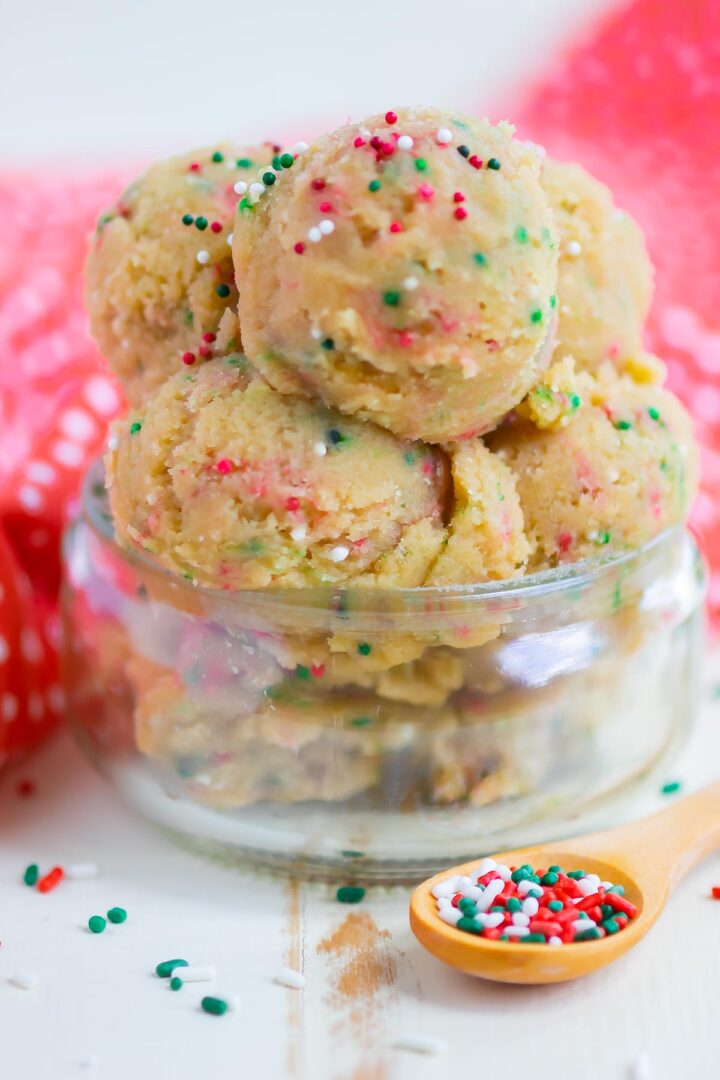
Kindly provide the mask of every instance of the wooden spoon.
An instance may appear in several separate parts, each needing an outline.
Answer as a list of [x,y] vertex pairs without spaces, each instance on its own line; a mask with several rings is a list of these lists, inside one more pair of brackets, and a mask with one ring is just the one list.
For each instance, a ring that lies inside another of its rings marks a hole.
[[638,822],[574,839],[493,855],[498,863],[517,866],[527,863],[533,866],[562,865],[566,870],[581,869],[625,887],[625,897],[638,907],[638,914],[622,931],[599,940],[558,946],[493,941],[458,930],[440,920],[431,888],[449,875],[470,875],[480,860],[455,867],[424,881],[413,893],[410,905],[410,926],[421,944],[442,961],[468,974],[496,981],[523,984],[560,982],[587,975],[620,958],[641,940],[657,920],[673,887],[695,863],[720,846],[720,783],[716,783],[674,805]]

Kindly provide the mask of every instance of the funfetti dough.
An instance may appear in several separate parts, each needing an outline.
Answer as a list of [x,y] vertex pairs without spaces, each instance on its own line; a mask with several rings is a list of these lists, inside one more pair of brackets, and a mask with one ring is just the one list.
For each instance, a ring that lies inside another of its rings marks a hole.
[[640,546],[671,525],[683,521],[697,485],[697,452],[690,417],[674,395],[656,386],[637,384],[608,365],[595,376],[584,376],[570,423],[559,427],[538,427],[533,420],[516,412],[488,441],[490,447],[515,474],[530,550],[529,571],[576,561],[611,550],[622,551]]
[[415,543],[427,546],[426,558],[417,562],[417,580],[402,580],[405,585],[421,584],[423,571],[443,543],[447,493],[447,464],[443,453],[423,444],[399,439],[375,425],[357,422],[313,402],[281,395],[250,369],[242,356],[230,356],[174,375],[141,410],[117,423],[117,447],[107,457],[111,505],[119,542],[149,552],[160,564],[204,585],[220,589],[288,587],[349,583],[367,573],[387,551],[397,551],[407,532],[425,520],[429,527],[414,531]]
[[513,127],[428,108],[415,107],[349,125],[319,139],[287,166],[267,175],[263,193],[249,193],[240,204],[234,230],[234,252],[244,349],[268,381],[282,393],[320,399],[345,413],[375,422],[401,436],[439,443],[464,439],[491,430],[537,381],[551,352],[557,275],[557,245],[548,199],[541,186],[538,156],[513,139]]
[[578,368],[594,370],[609,359],[620,371],[641,352],[642,335],[652,296],[653,272],[642,231],[632,217],[615,206],[610,190],[575,163],[561,163],[548,158],[543,163],[542,184],[551,204],[559,242],[557,308],[559,319],[555,360],[572,354]]
[[185,363],[198,363],[219,352],[237,335],[235,286],[231,244],[237,198],[235,183],[256,181],[258,168],[273,154],[270,146],[247,148],[224,145],[196,150],[156,163],[126,189],[109,211],[101,216],[91,241],[86,267],[86,300],[94,336],[132,404],[137,404]]

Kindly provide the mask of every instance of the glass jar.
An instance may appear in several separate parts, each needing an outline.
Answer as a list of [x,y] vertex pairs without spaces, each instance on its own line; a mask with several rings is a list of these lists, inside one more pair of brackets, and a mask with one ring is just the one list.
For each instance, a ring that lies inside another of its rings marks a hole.
[[693,539],[680,527],[669,530],[641,549],[515,580],[481,585],[391,590],[329,588],[232,593],[208,590],[156,567],[144,556],[122,550],[113,539],[100,466],[94,466],[85,484],[83,516],[65,537],[64,666],[69,713],[82,744],[128,802],[147,817],[203,845],[304,874],[386,880],[415,878],[483,853],[527,843],[580,827],[585,819],[662,774],[690,724],[698,703],[705,571]]

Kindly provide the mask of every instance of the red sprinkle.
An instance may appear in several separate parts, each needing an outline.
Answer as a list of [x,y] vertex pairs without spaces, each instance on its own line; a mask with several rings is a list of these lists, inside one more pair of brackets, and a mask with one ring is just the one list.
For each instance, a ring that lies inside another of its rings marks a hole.
[[216,464],[216,471],[221,474],[225,474],[229,473],[232,469],[232,461],[229,459],[220,459]]
[[404,227],[401,222],[393,221],[390,226],[390,232],[396,234],[404,231]]
[[324,189],[326,185],[326,181],[322,178],[319,178],[312,180],[311,185],[312,189],[316,191],[320,191]]
[[300,506],[300,499],[294,496],[292,496],[287,498],[285,502],[285,506],[288,511],[293,512],[298,510]]
[[435,193],[433,188],[430,184],[423,183],[417,187],[417,192],[420,197],[425,200],[429,200],[433,198]]
[[720,900],[720,886],[713,886],[711,891],[711,895],[713,899]]
[[454,215],[457,220],[464,220],[467,216],[467,212],[461,205],[454,211]]
[[396,113],[393,111],[388,111],[385,115],[385,119],[387,123],[391,125],[396,123],[398,118]]
[[192,162],[188,167],[189,171],[198,171],[202,168],[201,167],[200,163],[196,162]]
[[568,551],[572,545],[573,539],[571,534],[567,532],[560,532],[557,537],[557,545],[560,552],[564,553]]
[[199,345],[198,352],[201,358],[206,359],[212,356],[212,350],[206,345]]
[[221,223],[215,221],[210,224],[211,232],[217,233],[221,232],[223,227]]
[[64,875],[64,871],[60,866],[56,866],[38,882],[37,887],[38,891],[42,893],[46,893],[55,889],[63,879]]
[[210,343],[214,342],[216,339],[216,335],[213,333],[204,333],[203,336],[203,341]]
[[325,671],[325,664],[313,664],[310,669],[312,676],[316,678],[320,678],[324,675]]
[[476,169],[482,168],[483,162],[477,155],[472,155],[468,160],[471,165]]
[[303,242],[297,242],[294,246],[294,251],[300,255],[304,253],[306,246]]
[[602,900],[611,906],[616,910],[626,915],[631,919],[637,916],[638,908],[629,901],[615,893],[607,892]]
[[333,208],[331,203],[326,201],[320,203],[319,209],[321,212],[328,213],[332,212]]
[[455,203],[462,203],[465,199],[464,194],[458,191],[454,193],[453,199]]
[[353,145],[357,148],[359,148],[366,145],[366,140],[361,137],[362,136],[357,136],[354,141]]
[[196,360],[195,353],[188,351],[182,354],[182,362],[186,365],[190,366],[194,364]]

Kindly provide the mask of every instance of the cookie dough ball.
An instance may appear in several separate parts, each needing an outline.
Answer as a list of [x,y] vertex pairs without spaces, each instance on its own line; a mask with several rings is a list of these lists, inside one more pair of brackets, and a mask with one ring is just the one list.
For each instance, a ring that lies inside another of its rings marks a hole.
[[642,334],[652,295],[653,271],[641,229],[630,215],[617,209],[609,189],[576,164],[545,159],[542,173],[542,184],[551,203],[560,245],[557,289],[559,321],[555,359],[572,354],[578,367],[594,370],[610,359],[621,371],[642,349]]
[[226,319],[219,334],[224,313],[235,311],[237,299],[230,243],[237,201],[234,185],[239,180],[255,180],[258,168],[273,154],[269,147],[245,149],[223,145],[194,151],[156,163],[127,188],[110,211],[102,215],[91,241],[86,266],[86,297],[92,332],[132,404],[137,405],[172,373],[194,358],[197,362],[221,348],[238,333],[234,318]]
[[443,540],[447,466],[442,453],[422,444],[400,440],[374,425],[360,423],[311,402],[278,394],[238,356],[212,361],[171,378],[140,411],[121,421],[116,428],[117,447],[107,457],[111,507],[120,543],[149,552],[160,564],[201,584],[220,589],[253,589],[271,586],[296,587],[352,582],[371,569],[384,553],[400,545],[407,530],[424,519],[432,525],[425,538],[434,555]]
[[658,387],[639,385],[607,366],[595,377],[585,376],[583,399],[574,406],[574,416],[566,426],[539,428],[532,420],[517,414],[490,437],[489,445],[515,473],[530,549],[530,571],[572,562],[609,550],[621,550],[639,547],[669,526],[683,520],[697,484],[697,452],[689,416],[674,395]]
[[442,443],[487,432],[526,394],[547,364],[555,305],[557,250],[548,200],[541,187],[537,155],[513,139],[513,127],[422,107],[374,117],[321,138],[280,173],[262,195],[242,201],[234,230],[234,251],[244,348],[270,383],[283,393],[321,399],[342,412],[375,422],[401,436]]

